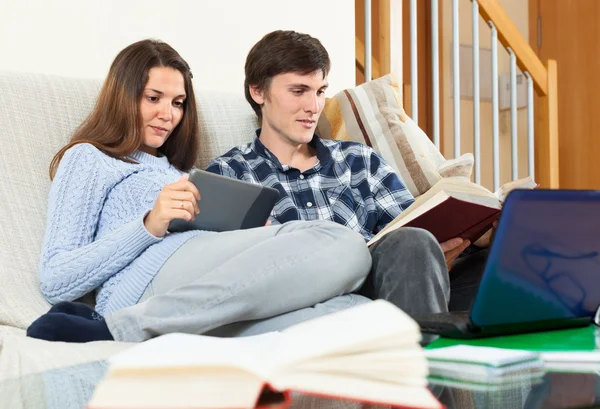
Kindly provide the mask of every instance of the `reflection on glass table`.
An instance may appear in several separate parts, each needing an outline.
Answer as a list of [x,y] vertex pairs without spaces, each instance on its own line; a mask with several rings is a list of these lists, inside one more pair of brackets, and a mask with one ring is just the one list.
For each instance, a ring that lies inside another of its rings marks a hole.
[[489,386],[451,387],[433,383],[430,387],[433,392],[448,409],[498,409],[502,408],[519,409],[555,409],[600,407],[600,376],[596,373],[548,373],[544,376],[532,382],[528,381],[520,381],[498,387],[493,385]]
[[[520,409],[557,409],[593,407],[600,402],[600,376],[596,373],[549,373],[536,380],[516,380],[500,387],[463,385],[444,386],[437,382],[431,382],[430,389],[448,409],[492,409],[499,408]],[[38,373],[17,378],[0,381],[0,409],[83,409],[90,398],[97,383],[102,379],[107,369],[107,361],[99,361],[90,363]],[[318,408],[323,409],[372,409],[383,407],[303,395],[294,395],[290,409]]]

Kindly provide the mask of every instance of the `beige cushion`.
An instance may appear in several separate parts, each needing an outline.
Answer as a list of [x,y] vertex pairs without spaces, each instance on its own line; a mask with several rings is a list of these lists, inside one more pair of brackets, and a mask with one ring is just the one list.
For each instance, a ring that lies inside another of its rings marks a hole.
[[341,91],[332,98],[326,100],[325,108],[318,124],[317,133],[325,139],[350,140],[366,144],[375,149],[398,173],[413,196],[417,198],[442,178],[437,169],[444,164],[446,173],[464,173],[464,169],[454,169],[454,163],[448,163],[427,136],[405,112],[402,106],[402,95],[396,79],[390,74],[352,89]]
[[[82,122],[93,107],[101,82],[97,80],[66,78],[34,74],[0,72],[0,121],[2,128],[0,135],[0,196],[2,205],[0,209],[0,226],[2,233],[0,245],[0,324],[24,328],[49,308],[39,289],[38,276],[38,262],[46,223],[47,199],[50,185],[48,166],[54,154],[66,143],[77,126]],[[256,117],[242,95],[206,94],[197,91],[197,96],[202,138],[198,164],[201,168],[208,163],[209,159],[252,139],[252,133],[256,126]]]
[[366,144],[374,148],[399,174],[412,194],[416,197],[425,192],[441,178],[436,169],[438,165],[444,162],[444,158],[421,130],[405,113],[402,106],[401,93],[398,84],[392,75],[387,75],[376,80],[365,83],[355,88],[342,91],[327,101],[318,125],[318,134],[324,138],[343,140],[350,140]]
[[195,88],[200,125],[200,148],[197,166],[204,169],[212,159],[223,154],[232,148],[251,141],[254,137],[254,132],[260,126],[256,115],[242,94],[233,94],[210,92],[202,92]]

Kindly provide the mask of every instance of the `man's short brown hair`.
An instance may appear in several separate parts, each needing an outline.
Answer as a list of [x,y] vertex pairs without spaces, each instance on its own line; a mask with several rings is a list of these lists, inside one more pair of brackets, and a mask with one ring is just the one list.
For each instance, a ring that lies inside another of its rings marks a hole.
[[323,77],[327,76],[330,70],[330,61],[328,53],[319,40],[309,35],[292,31],[285,31],[277,30],[266,35],[252,47],[247,57],[245,65],[245,80],[244,85],[246,98],[260,119],[261,117],[261,106],[254,101],[250,93],[249,86],[255,86],[267,93],[273,77],[277,75],[291,72],[303,75],[311,74],[317,71],[322,71]]

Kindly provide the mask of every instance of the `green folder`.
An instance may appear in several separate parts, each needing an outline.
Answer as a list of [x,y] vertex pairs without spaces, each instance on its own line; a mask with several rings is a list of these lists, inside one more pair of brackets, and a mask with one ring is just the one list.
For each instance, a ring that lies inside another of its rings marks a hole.
[[467,340],[463,339],[456,339],[440,337],[425,348],[432,349],[456,345],[462,345],[483,346],[534,351],[539,352],[583,352],[600,351],[600,329],[595,325],[591,325],[587,327],[541,332]]

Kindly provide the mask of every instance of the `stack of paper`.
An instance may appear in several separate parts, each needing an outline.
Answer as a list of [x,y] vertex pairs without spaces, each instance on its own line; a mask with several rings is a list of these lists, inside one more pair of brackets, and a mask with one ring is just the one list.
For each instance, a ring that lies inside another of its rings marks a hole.
[[564,352],[544,352],[540,353],[540,357],[544,361],[544,365],[547,371],[552,372],[575,372],[579,373],[583,372],[592,373],[600,372],[600,352],[596,351],[576,352],[566,351]]
[[449,347],[430,350],[425,352],[428,361],[431,381],[451,380],[477,384],[499,385],[519,382],[530,379],[535,380],[543,377],[543,362],[537,353],[526,351],[487,347],[480,347],[464,345],[458,345]]
[[440,337],[426,347],[431,351],[456,345],[468,345],[480,347],[491,347],[516,350],[524,350],[538,353],[544,362],[544,369],[548,372],[568,372],[591,373],[600,372],[600,329],[596,324],[584,327],[541,332],[527,333],[505,336],[465,340],[446,338]]

